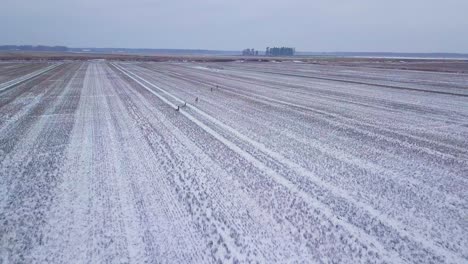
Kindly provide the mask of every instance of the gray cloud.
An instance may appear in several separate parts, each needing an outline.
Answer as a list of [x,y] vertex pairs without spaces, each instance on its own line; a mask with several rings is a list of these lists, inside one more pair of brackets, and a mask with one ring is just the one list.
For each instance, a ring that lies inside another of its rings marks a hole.
[[75,47],[180,48],[222,49],[237,50],[247,47],[262,49],[270,45],[282,45],[295,46],[298,50],[317,51],[385,51],[408,52],[468,52],[468,18],[465,13],[468,8],[468,1],[464,0],[347,0],[307,0],[267,1],[263,0],[233,1],[200,0],[196,1],[128,0],[44,0],[40,1],[26,0],[3,0],[0,4],[2,8],[0,19],[0,44],[31,44],[64,45]]

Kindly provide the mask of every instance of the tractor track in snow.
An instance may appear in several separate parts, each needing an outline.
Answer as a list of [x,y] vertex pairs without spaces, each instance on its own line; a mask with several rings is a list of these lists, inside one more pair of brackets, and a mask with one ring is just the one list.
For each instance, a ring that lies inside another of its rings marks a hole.
[[[384,87],[378,85],[404,85],[412,89],[427,88],[439,91],[448,87],[455,93],[465,84],[464,75],[431,74],[429,79],[427,73],[318,65],[231,63],[165,63],[87,61],[66,63],[0,93],[0,253],[0,263],[246,263],[250,262],[271,263],[463,263],[468,261],[466,173],[468,143],[463,135],[468,129],[464,120],[468,113],[465,97]],[[0,66],[0,80],[10,80],[44,66],[13,63]],[[267,73],[261,71],[301,75],[316,75],[322,79]],[[353,82],[336,81],[342,75]]]
[[[236,131],[230,127],[222,123],[200,110],[188,104],[188,111],[180,110],[184,115],[221,141],[228,145],[233,145],[229,147],[239,153],[243,153],[243,157],[250,160],[255,163],[258,161],[262,169],[267,170],[268,166],[263,168],[268,161],[263,162],[259,161],[237,145],[226,139],[227,137],[221,135],[228,131],[235,135],[238,140],[245,141],[254,146],[258,150],[273,158],[276,163],[285,164],[291,171],[291,169],[304,178],[316,178],[314,184],[331,192],[332,196],[338,196],[338,198],[348,202],[354,201],[354,205],[361,210],[361,214],[369,214],[370,222],[384,223],[385,228],[388,233],[393,231],[393,235],[400,233],[399,241],[404,241],[403,237],[410,237],[415,243],[407,242],[408,246],[411,250],[409,252],[417,252],[416,248],[421,244],[433,251],[437,255],[446,256],[451,255],[452,259],[450,261],[458,261],[463,258],[455,254],[427,241],[425,237],[417,233],[408,232],[404,231],[402,224],[388,218],[373,208],[354,199],[335,187],[322,181],[305,169],[277,153],[270,150],[261,144],[246,137]],[[163,93],[173,101],[181,105],[184,101],[143,79],[134,73],[130,73],[141,81],[139,82],[136,78],[130,77],[146,88],[151,89],[140,82],[142,81]],[[221,131],[213,130],[213,127],[209,126],[198,118],[193,116],[192,109],[199,116],[209,120],[209,122],[213,123],[222,128]],[[175,108],[176,105],[156,93],[154,94],[164,101]],[[296,186],[287,179],[283,184],[295,190]],[[279,182],[286,179],[280,175],[271,172]],[[423,252],[427,253],[426,249],[422,249],[421,253]],[[259,157],[258,152],[254,157]],[[355,226],[347,226],[352,229]],[[328,200],[325,204],[330,203]],[[409,255],[404,257],[410,258]],[[387,243],[384,240],[383,244]]]

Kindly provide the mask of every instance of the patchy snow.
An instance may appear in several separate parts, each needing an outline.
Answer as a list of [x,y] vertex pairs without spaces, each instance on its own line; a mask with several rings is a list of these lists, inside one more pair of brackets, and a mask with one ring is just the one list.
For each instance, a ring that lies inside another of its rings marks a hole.
[[208,63],[204,66],[194,63],[110,63],[94,61],[81,63],[64,63],[32,80],[0,92],[0,262],[49,263],[103,262],[118,263],[170,262],[175,263],[254,262],[419,263],[464,263],[468,261],[467,205],[468,129],[468,75],[451,74],[294,63]]

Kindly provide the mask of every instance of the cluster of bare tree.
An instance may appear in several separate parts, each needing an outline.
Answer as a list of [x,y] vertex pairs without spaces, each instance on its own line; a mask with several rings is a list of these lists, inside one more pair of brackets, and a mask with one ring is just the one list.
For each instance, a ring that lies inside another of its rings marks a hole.
[[247,56],[258,56],[259,54],[259,52],[252,48],[253,49],[245,49],[242,51],[242,55]]
[[285,47],[275,47],[271,48],[267,47],[266,50],[265,55],[268,56],[293,56],[295,52],[295,48]]

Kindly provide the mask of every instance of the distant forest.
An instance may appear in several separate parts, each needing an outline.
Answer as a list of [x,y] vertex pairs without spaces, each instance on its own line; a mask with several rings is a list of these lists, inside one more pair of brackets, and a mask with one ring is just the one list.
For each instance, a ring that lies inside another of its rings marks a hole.
[[70,50],[67,47],[63,46],[46,46],[40,45],[36,46],[30,45],[2,45],[4,46],[0,46],[0,50],[3,51],[46,51],[65,52]]
[[166,55],[172,55],[170,54],[179,55],[240,55],[239,51],[208,50],[194,49],[159,49],[137,48],[74,48],[63,46],[50,46],[40,45],[36,46],[30,45],[0,45],[0,51],[35,51],[58,52],[92,53],[109,54],[140,54],[145,55],[149,54]]
[[468,54],[458,53],[409,53],[387,52],[308,52],[300,51],[296,52],[295,48],[283,47],[275,47],[271,48],[267,47],[265,51],[260,51],[253,49],[246,49],[242,51],[211,50],[191,49],[159,49],[131,48],[75,48],[63,46],[29,45],[0,45],[0,51],[7,51],[16,52],[20,51],[47,52],[63,52],[86,53],[109,54],[123,54],[162,55],[232,55],[234,56],[239,55],[256,56],[260,55],[273,56],[294,56],[292,55],[305,56],[336,57],[365,57],[388,58],[445,58],[468,59]]

